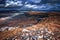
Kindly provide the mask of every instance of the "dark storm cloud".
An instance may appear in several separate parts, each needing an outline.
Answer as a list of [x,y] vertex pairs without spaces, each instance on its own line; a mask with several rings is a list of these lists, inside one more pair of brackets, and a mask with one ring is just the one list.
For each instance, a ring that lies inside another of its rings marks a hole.
[[[56,10],[60,10],[60,0],[46,0],[48,1],[44,0],[6,0],[5,3],[6,4],[5,7],[10,7],[8,6],[12,7],[16,7],[16,8],[11,9],[13,8],[1,8],[0,10],[16,10],[27,11],[31,11],[29,10],[34,11],[42,11],[40,10],[44,11],[43,10],[49,11],[53,10],[51,11]],[[2,3],[4,3],[3,0]],[[16,6],[20,6],[18,7]],[[1,2],[1,1],[0,0],[0,2]]]

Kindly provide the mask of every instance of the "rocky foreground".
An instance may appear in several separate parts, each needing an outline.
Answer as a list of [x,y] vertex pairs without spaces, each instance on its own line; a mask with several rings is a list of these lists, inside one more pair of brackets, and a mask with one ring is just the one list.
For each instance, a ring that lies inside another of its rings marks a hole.
[[[17,19],[17,20],[16,19],[8,22],[5,25],[4,24],[0,24],[0,40],[60,40],[60,17],[59,14],[53,13],[52,14],[48,14],[48,17],[43,17],[42,20],[40,19],[41,18],[34,14],[35,16],[32,16],[33,15],[29,16],[28,18],[26,17],[25,18],[19,19],[19,18]],[[37,19],[39,19],[38,21]],[[20,21],[20,20],[22,20]],[[30,14],[30,13],[29,13]],[[58,15],[58,16],[57,15]],[[36,16],[36,17],[35,17]],[[19,19],[19,20],[18,19]],[[17,21],[18,20],[18,21]]]

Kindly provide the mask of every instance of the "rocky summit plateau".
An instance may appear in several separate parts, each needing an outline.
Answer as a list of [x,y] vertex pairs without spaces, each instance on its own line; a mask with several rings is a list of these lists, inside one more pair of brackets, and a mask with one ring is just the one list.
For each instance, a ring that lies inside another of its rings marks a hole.
[[21,12],[19,13],[12,13],[14,14],[10,13],[5,13],[7,14],[2,13],[0,19],[0,40],[60,40],[60,13],[58,12],[50,12],[46,13],[36,12]]

